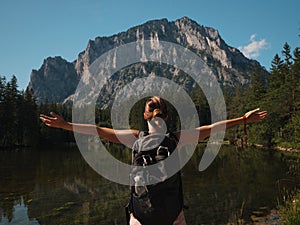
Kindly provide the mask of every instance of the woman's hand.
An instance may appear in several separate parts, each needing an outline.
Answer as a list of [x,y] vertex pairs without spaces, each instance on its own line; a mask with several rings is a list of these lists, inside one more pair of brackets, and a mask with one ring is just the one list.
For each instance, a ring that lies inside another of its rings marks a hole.
[[64,129],[66,127],[67,123],[63,118],[55,113],[51,112],[50,115],[52,116],[47,116],[42,114],[41,113],[40,118],[44,124],[50,127],[58,128],[62,128]]
[[267,113],[267,111],[260,111],[260,109],[258,108],[253,110],[252,110],[248,112],[244,115],[244,119],[245,118],[247,122],[258,122],[262,120],[266,117]]

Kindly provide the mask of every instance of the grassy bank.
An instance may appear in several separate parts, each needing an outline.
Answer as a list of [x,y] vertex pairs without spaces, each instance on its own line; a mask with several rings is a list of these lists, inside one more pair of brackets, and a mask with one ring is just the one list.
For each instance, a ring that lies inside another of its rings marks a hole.
[[285,225],[299,225],[300,223],[300,190],[298,190],[295,195],[285,201],[284,204],[279,207],[279,209],[280,221]]
[[[279,210],[280,220],[283,225],[299,225],[300,223],[300,191],[299,187],[295,186],[295,191],[291,193],[284,195],[283,196],[282,203],[279,204]],[[292,179],[290,180],[295,182],[299,181],[300,177],[300,155],[299,150],[289,149],[287,150],[289,151],[284,151],[284,154],[288,156],[287,161],[288,159],[287,164],[289,167],[289,172]]]

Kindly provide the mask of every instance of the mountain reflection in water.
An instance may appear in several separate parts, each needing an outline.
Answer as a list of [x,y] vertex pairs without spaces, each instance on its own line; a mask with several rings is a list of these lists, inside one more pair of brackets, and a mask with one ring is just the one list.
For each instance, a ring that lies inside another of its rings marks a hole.
[[[130,187],[117,184],[105,179],[98,174],[85,162],[77,148],[61,148],[61,149],[9,151],[0,151],[0,224],[106,224],[125,224],[124,206],[128,200]],[[188,164],[182,170],[183,184],[185,204],[190,207],[185,212],[187,224],[225,224],[229,222],[234,222],[238,217],[249,222],[253,211],[258,211],[262,209],[269,210],[273,209],[286,192],[294,190],[300,183],[298,170],[296,174],[289,171],[291,161],[283,153],[253,148],[241,149],[231,146],[223,146],[215,160],[206,171],[199,172],[198,167],[204,147],[199,146]],[[112,147],[110,151],[117,158],[129,163],[131,158],[131,152]]]

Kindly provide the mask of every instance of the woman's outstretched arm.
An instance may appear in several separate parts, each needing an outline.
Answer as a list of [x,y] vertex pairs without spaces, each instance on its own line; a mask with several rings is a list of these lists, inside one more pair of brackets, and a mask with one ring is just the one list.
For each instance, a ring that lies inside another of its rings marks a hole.
[[199,138],[198,139],[199,141],[204,139],[208,137],[213,133],[226,130],[226,129],[239,125],[246,123],[258,122],[262,120],[266,117],[267,113],[267,111],[261,111],[257,109],[247,112],[244,116],[232,119],[220,121],[212,124],[199,127],[194,130],[188,130],[179,132],[176,134],[180,137],[182,135],[185,137],[182,143],[187,144],[191,143],[193,141],[188,138],[190,137],[194,137],[196,131],[197,133]]
[[[97,126],[96,125],[88,124],[83,124],[73,123],[65,121],[62,117],[52,112],[51,111],[50,116],[49,116],[41,114],[40,118],[47,126],[55,128],[60,128],[66,130],[83,134],[92,135],[96,135],[102,138],[111,142],[116,143],[124,144],[128,146],[132,146],[139,132],[138,130],[115,130],[110,128]],[[122,141],[126,140],[126,143],[121,142],[118,138],[117,135],[122,137]]]

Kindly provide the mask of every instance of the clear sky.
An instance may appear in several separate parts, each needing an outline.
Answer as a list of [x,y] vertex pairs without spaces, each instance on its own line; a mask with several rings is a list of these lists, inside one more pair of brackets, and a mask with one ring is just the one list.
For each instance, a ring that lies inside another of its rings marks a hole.
[[71,62],[77,59],[78,54],[86,48],[89,39],[93,40],[98,36],[109,36],[126,30],[149,20],[165,18],[171,21],[187,16],[199,24],[217,29],[222,37],[228,45],[241,49],[247,57],[257,60],[268,69],[275,54],[281,54],[282,48],[285,42],[289,43],[292,50],[300,45],[300,0],[294,0],[210,0],[149,0],[145,1],[141,0],[85,0],[23,0],[0,0],[0,76],[6,76],[9,80],[13,74],[18,78],[19,89],[25,89],[29,82],[31,70],[40,68],[44,59],[50,56],[60,56]]

